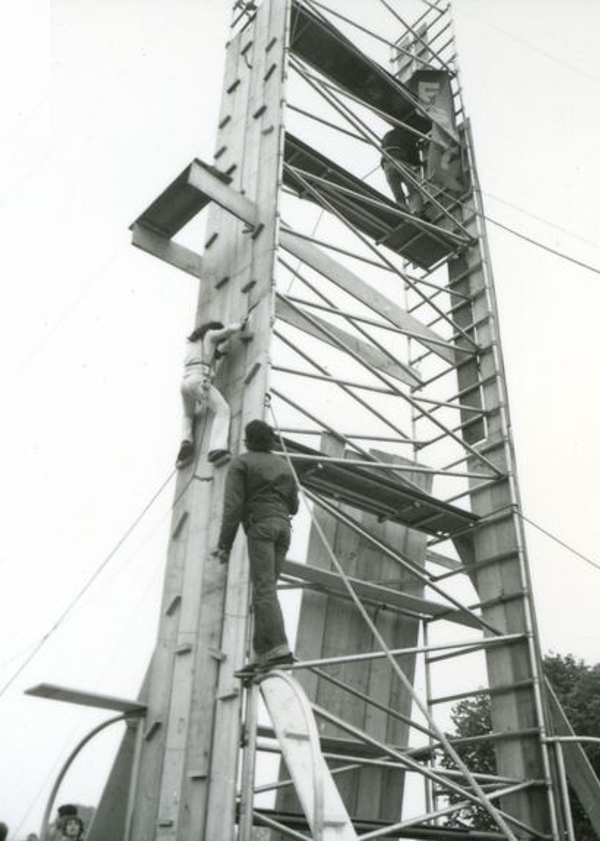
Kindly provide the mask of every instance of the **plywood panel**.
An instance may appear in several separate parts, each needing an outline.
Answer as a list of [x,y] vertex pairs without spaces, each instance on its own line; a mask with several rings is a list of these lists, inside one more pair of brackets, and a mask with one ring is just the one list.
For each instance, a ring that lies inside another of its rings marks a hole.
[[[372,651],[375,643],[353,604],[336,596],[304,592],[298,629],[297,652],[304,659]],[[319,512],[319,520],[327,529],[328,537],[345,572],[370,582],[385,581],[387,585],[422,599],[423,587],[394,562],[330,516]],[[303,675],[301,679],[310,697],[323,707],[376,736],[397,745],[408,744],[408,726],[321,678]],[[372,769],[336,776],[338,786],[351,815],[367,818],[397,817],[401,808],[403,779],[401,773]],[[384,704],[409,715],[411,706],[411,697],[401,690],[386,661],[376,660],[371,662],[344,664],[324,669],[330,674]],[[425,536],[394,523],[379,523],[373,515],[363,514],[362,523],[369,532],[405,552],[420,565],[424,564]],[[381,612],[372,607],[368,609],[387,642],[394,647],[412,646],[418,642],[419,620]],[[313,526],[308,561],[314,566],[316,558],[323,569],[331,569],[330,558]],[[295,810],[299,807],[292,793],[286,792],[278,797],[278,808]],[[344,446],[327,435],[322,446],[328,453],[340,455]],[[409,474],[409,478],[429,492],[431,484],[430,477],[422,474]],[[333,726],[319,722],[321,734],[331,736],[344,735]],[[400,662],[410,676],[414,670],[414,658],[406,656]],[[380,451],[375,454],[384,461],[408,462]]]

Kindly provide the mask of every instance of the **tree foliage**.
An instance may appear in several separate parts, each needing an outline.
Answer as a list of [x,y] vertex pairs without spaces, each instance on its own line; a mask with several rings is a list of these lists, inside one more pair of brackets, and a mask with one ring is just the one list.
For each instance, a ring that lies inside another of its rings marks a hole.
[[[591,667],[569,653],[565,656],[551,653],[543,661],[544,670],[576,734],[600,737],[600,664]],[[451,714],[455,738],[469,738],[487,734],[492,730],[489,695],[483,694],[472,698],[463,700],[454,706]],[[496,774],[496,765],[492,743],[485,741],[457,746],[457,751],[472,771],[485,774]],[[490,816],[478,806],[460,809],[448,822],[448,826],[463,827],[492,830],[497,828]],[[600,841],[573,792],[570,793],[577,841]],[[600,778],[600,745],[583,746],[594,769]],[[448,768],[454,767],[450,759],[444,758],[441,763]],[[450,802],[456,802],[462,798],[453,794],[449,796]]]

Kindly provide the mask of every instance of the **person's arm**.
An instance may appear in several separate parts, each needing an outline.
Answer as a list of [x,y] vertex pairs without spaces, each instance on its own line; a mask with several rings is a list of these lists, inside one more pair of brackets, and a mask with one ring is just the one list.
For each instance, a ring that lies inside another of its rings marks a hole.
[[290,514],[293,516],[298,512],[299,508],[299,499],[298,490],[295,479],[292,479],[292,487],[290,493],[290,499],[289,504]]
[[240,458],[236,458],[230,464],[225,485],[222,523],[218,543],[218,550],[228,556],[244,512],[245,498],[245,481],[246,465]]
[[242,331],[245,327],[247,323],[247,318],[238,322],[234,322],[222,328],[208,331],[207,336],[210,342],[216,345],[221,342],[226,340],[236,333]]

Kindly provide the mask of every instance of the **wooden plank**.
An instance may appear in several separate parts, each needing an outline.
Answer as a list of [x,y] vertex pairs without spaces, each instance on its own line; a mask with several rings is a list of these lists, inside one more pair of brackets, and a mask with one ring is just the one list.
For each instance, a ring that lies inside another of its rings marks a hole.
[[[283,676],[273,673],[261,681],[260,688],[282,751],[283,756],[313,835],[325,841],[352,841],[357,838],[350,818],[331,774],[325,762],[320,749],[318,729],[307,698],[299,683],[289,676]],[[322,815],[316,811],[317,791],[322,799]]]
[[[302,598],[303,633],[298,635],[296,642],[296,655],[301,660],[321,657],[325,635],[328,595],[312,592],[309,598]],[[313,567],[327,571],[331,569],[331,560],[317,529],[313,526],[310,531],[307,553]],[[315,506],[313,513],[328,542],[333,545],[337,528],[337,521],[329,514]],[[345,449],[344,442],[325,432],[321,437],[320,450],[327,455],[334,457],[342,457]],[[310,698],[316,699],[318,677],[313,672],[303,671],[298,678]]]
[[[479,629],[480,625],[475,619],[453,608],[449,609],[445,604],[416,597],[349,576],[349,580],[360,597],[383,605],[387,604],[430,617],[444,615],[444,619],[463,625]],[[291,561],[286,561],[283,568],[284,573],[292,577],[301,579],[323,587],[331,594],[344,594],[348,592],[337,574],[318,569],[307,564],[302,564]]]
[[443,553],[436,552],[432,550],[428,550],[426,556],[426,561],[433,563],[449,570],[457,570],[464,567],[463,563],[460,561],[442,554]]
[[137,247],[170,264],[200,279],[203,277],[203,264],[201,256],[195,252],[179,244],[144,227],[140,224],[136,223],[132,226],[132,244]]
[[312,66],[339,85],[367,103],[373,104],[374,94],[376,90],[376,107],[394,118],[413,125],[423,131],[429,131],[430,119],[420,111],[415,110],[413,94],[388,71],[365,55],[353,41],[348,38],[328,20],[315,14],[304,6],[296,2],[293,5],[293,23],[291,49]]
[[196,190],[188,184],[190,165],[188,165],[167,187],[134,222],[167,238],[171,238],[208,204],[209,198]]
[[306,240],[287,228],[281,231],[281,245],[292,255],[325,277],[340,288],[402,330],[408,331],[416,336],[422,343],[448,362],[454,364],[457,355],[453,348],[438,343],[443,339],[436,333],[390,299],[378,291],[340,263]]
[[251,201],[217,177],[202,161],[196,160],[191,165],[188,177],[188,183],[211,200],[247,224],[253,226],[259,223],[256,205]]
[[276,305],[276,314],[279,319],[292,326],[334,347],[339,348],[338,342],[349,348],[371,366],[396,379],[411,386],[418,385],[421,381],[417,371],[392,360],[377,348],[343,330],[311,314],[306,313],[302,308],[289,304],[284,298],[278,297]]
[[42,683],[24,691],[27,695],[61,701],[74,704],[129,713],[144,713],[146,706],[137,701],[78,690],[47,683]]
[[[308,575],[331,585],[326,594],[306,590],[303,594],[296,647],[301,660],[373,651],[373,642],[353,604],[335,594],[345,592],[338,577],[330,571],[331,562],[314,527],[311,531],[308,555],[311,565]],[[346,573],[356,581],[363,597],[368,593],[382,603],[398,599],[405,605],[423,607],[423,585],[365,540],[352,533],[330,515],[325,515],[316,507],[321,524],[329,526],[327,537]],[[338,786],[350,813],[374,817],[399,817],[403,795],[403,772],[369,768],[339,778]],[[407,745],[408,726],[322,679],[302,674],[301,679],[313,699],[323,706],[376,736],[395,744]],[[386,660],[342,664],[335,668],[335,676],[354,688],[409,716],[412,704],[410,696],[399,686]],[[388,544],[408,553],[417,564],[424,565],[426,537],[393,522],[382,523],[374,516],[362,513],[362,526]],[[420,620],[368,605],[381,632],[392,647],[403,647],[417,644]],[[330,436],[325,436],[320,449],[339,456],[344,453],[344,444]],[[289,810],[297,807],[291,795],[281,793],[277,801],[278,807]],[[429,490],[432,477],[421,474],[410,474],[410,478]],[[324,740],[340,735],[336,728],[326,723],[321,730]],[[413,673],[415,657],[409,655],[399,660],[409,675]],[[378,457],[408,465],[407,461],[393,455],[374,452]],[[377,580],[394,583],[389,587],[377,586]],[[306,568],[296,569],[300,575],[308,573]],[[368,753],[361,745],[359,752]],[[315,557],[320,561],[316,570]]]
[[[402,773],[370,768],[362,772],[358,789],[356,805],[358,813],[384,820],[398,820],[402,813],[405,795],[405,778]],[[365,529],[388,545],[392,545],[423,569],[426,546],[426,536],[416,531],[390,522],[380,523],[375,516],[363,513],[362,520]],[[367,692],[371,698],[410,718],[413,706],[412,699],[389,669],[387,662],[382,660],[369,662],[369,677]],[[390,559],[378,553],[371,553],[370,557],[363,551],[360,555],[363,565],[369,565],[372,580],[397,580],[397,586],[405,595],[423,599],[425,586],[405,569],[399,567]],[[390,647],[412,647],[418,645],[421,622],[410,617],[393,615],[381,610],[374,618],[379,631]],[[394,718],[373,707],[366,706],[364,726],[368,733],[387,743],[408,747],[411,732],[407,723]],[[396,658],[409,679],[414,680],[417,659],[415,654]],[[411,473],[407,476],[429,494],[432,486],[432,477],[423,474]],[[373,454],[380,458],[387,458],[388,454],[374,449]],[[394,457],[401,464],[407,465],[405,459]]]

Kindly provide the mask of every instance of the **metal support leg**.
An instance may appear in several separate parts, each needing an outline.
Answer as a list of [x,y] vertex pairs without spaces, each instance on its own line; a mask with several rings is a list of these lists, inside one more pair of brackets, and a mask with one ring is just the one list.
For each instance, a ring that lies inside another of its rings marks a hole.
[[239,841],[251,841],[253,832],[253,807],[257,733],[258,684],[252,683],[247,693],[244,755],[242,769],[241,792]]

